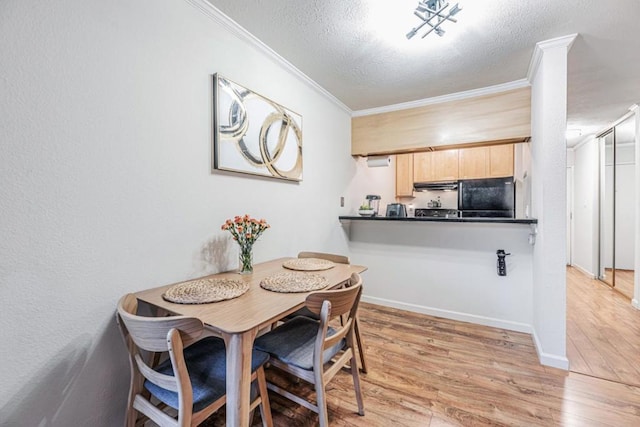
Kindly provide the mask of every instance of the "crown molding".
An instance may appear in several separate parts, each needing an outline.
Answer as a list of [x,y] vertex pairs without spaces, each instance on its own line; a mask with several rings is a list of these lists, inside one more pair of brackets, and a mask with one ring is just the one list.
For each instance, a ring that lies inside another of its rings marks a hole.
[[612,129],[630,117],[636,114],[638,110],[638,104],[635,104],[628,108],[628,112],[623,115],[614,121],[604,127],[600,131],[595,133],[595,137],[600,137],[606,134]]
[[352,114],[352,110],[321,86],[289,62],[268,46],[206,0],[184,0],[189,4],[226,29],[241,40],[246,42],[265,54],[309,87],[349,114]]
[[572,151],[575,151],[579,149],[586,144],[590,142],[595,140],[596,138],[594,134],[590,134],[585,136],[578,142],[578,143],[572,146],[567,148]]
[[543,41],[536,43],[527,74],[527,81],[532,82],[533,78],[539,67],[544,51],[555,48],[562,47],[566,48],[568,52],[578,35],[577,33]]
[[449,94],[441,96],[380,107],[355,111],[352,113],[352,117],[357,117],[390,112],[408,109],[441,103],[471,98],[519,89],[530,86],[529,81],[525,79],[521,79],[515,81],[477,89]]

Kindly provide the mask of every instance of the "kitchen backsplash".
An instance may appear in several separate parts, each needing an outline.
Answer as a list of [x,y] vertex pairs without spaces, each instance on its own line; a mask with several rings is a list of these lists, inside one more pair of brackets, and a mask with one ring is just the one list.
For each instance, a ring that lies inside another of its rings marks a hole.
[[403,202],[409,205],[409,204],[413,205],[413,209],[420,208],[427,208],[430,201],[435,201],[439,200],[441,204],[440,208],[447,209],[457,209],[457,191],[423,191],[419,192],[414,192],[415,198]]

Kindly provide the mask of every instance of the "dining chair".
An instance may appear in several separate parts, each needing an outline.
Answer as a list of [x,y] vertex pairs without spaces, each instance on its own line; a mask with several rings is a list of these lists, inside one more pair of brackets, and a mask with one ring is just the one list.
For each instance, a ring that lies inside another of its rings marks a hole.
[[347,256],[336,254],[316,252],[310,252],[304,251],[298,253],[298,258],[315,258],[327,260],[340,264],[350,264],[350,260]]
[[[302,316],[295,317],[255,340],[255,348],[270,354],[270,365],[315,385],[316,399],[315,404],[292,393],[272,383],[268,383],[268,388],[281,395],[319,414],[320,427],[328,427],[328,418],[325,385],[343,368],[349,363],[353,379],[359,415],[364,415],[364,410],[358,369],[354,351],[354,327],[357,310],[362,291],[362,280],[358,274],[354,273],[349,281],[353,284],[347,288],[309,293],[305,301],[306,307],[313,313],[319,316],[319,321]],[[346,315],[344,321],[334,327],[329,325],[330,320]]]
[[[303,251],[298,254],[298,258],[316,258],[328,260],[338,264],[350,264],[350,260],[347,256],[329,253],[313,252],[307,252]],[[357,345],[357,350],[359,357],[361,371],[366,374],[368,372],[363,341],[360,331],[358,319],[356,318],[354,322],[354,333]],[[319,316],[313,313],[308,308],[304,307],[286,317],[289,319],[298,316],[304,316],[319,320]]]
[[[183,316],[147,317],[137,315],[138,302],[134,294],[126,294],[118,303],[116,319],[129,353],[131,380],[125,422],[125,426],[132,427],[148,418],[160,426],[197,426],[226,403],[226,353],[224,340],[216,337],[200,338],[204,328],[203,323],[197,318]],[[263,365],[269,360],[269,354],[254,349],[252,355],[252,381],[257,380],[258,392],[250,406],[251,412],[259,405],[264,426],[272,427],[272,420]],[[167,353],[165,360],[156,365],[158,353]],[[177,419],[165,410],[168,406],[177,412]]]

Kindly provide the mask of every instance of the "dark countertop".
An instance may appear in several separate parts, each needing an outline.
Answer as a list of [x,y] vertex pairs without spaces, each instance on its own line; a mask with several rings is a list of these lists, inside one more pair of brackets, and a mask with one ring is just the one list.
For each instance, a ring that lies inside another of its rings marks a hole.
[[512,224],[537,224],[538,220],[533,218],[493,218],[471,217],[460,218],[426,217],[393,217],[377,216],[373,217],[354,215],[356,216],[339,216],[339,221],[349,221],[353,220],[364,221],[385,221],[408,222],[439,222],[474,223],[486,223],[491,224],[495,223]]

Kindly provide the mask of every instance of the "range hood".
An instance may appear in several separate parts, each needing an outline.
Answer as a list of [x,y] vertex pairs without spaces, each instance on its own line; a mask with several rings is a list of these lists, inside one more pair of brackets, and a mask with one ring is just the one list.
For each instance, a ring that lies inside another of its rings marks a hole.
[[414,191],[450,191],[458,189],[458,181],[444,181],[442,182],[422,182],[414,183]]

